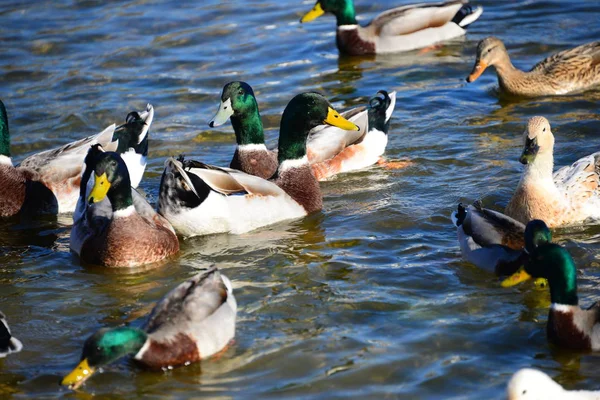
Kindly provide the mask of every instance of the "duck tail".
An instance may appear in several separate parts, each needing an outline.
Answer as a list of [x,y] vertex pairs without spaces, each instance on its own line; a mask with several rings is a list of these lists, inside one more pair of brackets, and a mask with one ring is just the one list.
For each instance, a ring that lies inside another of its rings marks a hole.
[[20,351],[23,347],[22,343],[17,339],[11,335],[10,331],[6,322],[4,315],[0,312],[0,359],[11,353],[15,353]]
[[145,157],[148,155],[148,132],[152,123],[154,115],[154,109],[151,104],[147,104],[146,108],[147,109],[141,112],[133,111],[128,114],[124,124],[117,127],[113,136],[113,141],[119,140],[116,152],[123,154],[131,148],[138,154]]
[[395,107],[396,93],[392,92],[391,94],[384,90],[379,90],[375,96],[370,99],[368,110],[369,130],[376,129],[384,133],[388,132],[392,114]]
[[465,206],[461,203],[459,203],[457,209],[457,211],[453,212],[451,216],[452,221],[455,226],[458,227],[462,225],[467,215],[467,210]]
[[466,29],[470,24],[474,22],[480,17],[483,12],[483,8],[479,6],[474,8],[469,4],[465,4],[457,13],[451,21],[455,23],[461,27]]

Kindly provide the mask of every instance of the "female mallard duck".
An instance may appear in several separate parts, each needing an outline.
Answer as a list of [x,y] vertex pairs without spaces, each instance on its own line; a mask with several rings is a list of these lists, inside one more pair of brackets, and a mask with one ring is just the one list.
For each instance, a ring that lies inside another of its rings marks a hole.
[[542,371],[528,368],[524,368],[515,373],[510,380],[507,387],[507,396],[508,400],[526,400],[531,399],[560,400],[596,400],[600,399],[600,391],[589,391],[585,390],[577,391],[568,391]]
[[180,235],[190,236],[229,232],[239,234],[282,221],[299,218],[322,208],[322,199],[318,181],[313,174],[307,159],[306,142],[309,132],[318,125],[327,124],[350,130],[360,130],[357,126],[339,115],[324,97],[316,93],[303,93],[293,98],[283,112],[281,123],[278,154],[278,168],[272,180],[267,180],[231,169],[212,167],[199,162],[170,159],[166,161],[159,192],[158,210],[173,226]]
[[[131,185],[127,167],[118,153],[102,151],[100,145],[93,145],[85,159],[86,168],[82,178],[79,201],[74,216],[74,224],[71,234],[70,247],[84,262],[110,267],[133,267],[160,261],[178,252],[179,248],[178,238],[168,221],[161,217]],[[93,172],[94,184],[88,196],[87,184]]]
[[427,47],[436,43],[462,36],[466,33],[467,26],[477,20],[484,10],[480,7],[473,9],[466,0],[406,5],[389,10],[379,15],[366,26],[361,26],[357,23],[353,0],[318,0],[313,9],[301,19],[302,23],[312,21],[327,12],[334,14],[337,19],[337,32],[336,41],[339,52],[350,55],[361,55],[391,53],[406,51]]
[[590,155],[579,160],[570,166],[563,167],[553,174],[553,157],[554,139],[548,120],[543,117],[533,117],[529,121],[523,136],[525,146],[520,161],[525,167],[523,174],[516,190],[506,208],[505,213],[513,218],[525,223],[533,219],[542,219],[551,227],[556,227],[581,223],[587,220],[600,220],[600,152]]
[[143,328],[122,327],[110,329],[101,329],[86,340],[79,365],[62,380],[62,384],[76,390],[94,373],[97,368],[129,355],[139,364],[150,369],[168,368],[185,365],[205,359],[223,350],[234,337],[237,306],[230,280],[214,267],[207,271],[199,274],[179,285],[166,295],[154,308]]
[[480,202],[464,208],[462,204],[458,204],[458,210],[452,214],[452,220],[457,229],[458,238],[461,251],[464,260],[481,268],[498,275],[509,275],[515,272],[522,264],[523,259],[524,237],[525,225],[507,216],[492,210],[483,208]]
[[[395,91],[390,94],[384,91],[379,91],[376,97],[372,98],[368,107],[358,107],[341,114],[345,118],[359,126],[360,131],[349,131],[330,126],[321,126],[312,130],[307,141],[307,157],[318,180],[323,180],[339,173],[365,168],[379,161],[386,148],[390,120],[395,107]],[[230,119],[236,136],[237,147],[229,167],[266,179],[271,178],[278,168],[277,150],[270,150],[265,147],[263,127],[253,89],[246,82],[230,82],[223,89],[219,110],[208,126],[220,126]]]
[[551,298],[551,305],[547,325],[548,339],[556,345],[575,350],[600,350],[600,304],[596,303],[586,310],[580,308],[578,302],[576,277],[577,273],[575,264],[568,251],[559,245],[551,243],[551,234],[546,224],[538,219],[529,222],[526,228],[526,247],[528,254],[525,264],[514,274],[502,282],[502,287],[509,287],[534,277],[542,277],[548,280]]
[[7,113],[4,104],[0,100],[0,186],[4,189],[0,195],[0,217],[10,217],[20,213],[25,215],[50,214],[73,212],[79,195],[79,188],[85,155],[91,144],[98,143],[110,150],[114,150],[122,153],[132,174],[134,184],[139,183],[145,169],[148,146],[147,133],[155,112],[150,104],[143,113],[132,112],[128,116],[125,124],[115,128],[114,124],[98,134],[63,146],[59,148],[42,152],[28,157],[17,167],[13,166],[10,156],[10,139]]
[[0,358],[5,358],[8,354],[20,352],[22,349],[22,343],[16,338],[12,336],[7,322],[6,317],[1,311],[0,313]]
[[498,77],[499,86],[501,90],[511,95],[527,97],[554,95],[561,95],[581,91],[600,84],[600,41],[590,43],[557,53],[536,64],[529,72],[523,72],[513,66],[503,42],[499,39],[494,37],[489,37],[479,42],[477,49],[477,55],[475,65],[467,80],[469,82],[475,81],[484,71],[489,66],[494,66]]

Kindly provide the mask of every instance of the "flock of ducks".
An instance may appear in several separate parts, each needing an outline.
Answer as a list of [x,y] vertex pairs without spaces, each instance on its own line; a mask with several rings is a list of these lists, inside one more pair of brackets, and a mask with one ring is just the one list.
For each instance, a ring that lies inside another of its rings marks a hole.
[[[278,149],[267,149],[257,100],[251,86],[241,80],[224,85],[218,110],[208,126],[217,127],[231,120],[237,144],[229,169],[179,157],[166,159],[155,210],[136,189],[142,179],[148,154],[148,136],[155,112],[152,106],[128,114],[124,125],[112,125],[96,135],[28,157],[15,167],[11,159],[8,118],[4,104],[0,101],[0,213],[1,218],[31,218],[45,214],[73,213],[70,247],[83,263],[115,268],[129,268],[162,261],[178,254],[180,238],[219,233],[239,234],[286,220],[300,218],[323,208],[319,181],[379,163],[391,169],[404,167],[383,159],[396,93],[381,90],[365,105],[339,114],[324,96],[310,91],[293,97],[281,115]],[[578,305],[576,267],[567,250],[552,242],[551,228],[600,221],[600,151],[553,172],[554,137],[548,120],[539,116],[529,120],[523,135],[522,177],[504,213],[484,208],[479,202],[466,206],[461,204],[452,216],[464,260],[506,277],[501,286],[511,286],[533,277],[545,279],[550,289],[552,302],[548,320],[548,339],[559,346],[579,350],[600,350],[600,305],[584,310]],[[142,329],[123,327],[100,330],[85,341],[81,362],[61,383],[76,390],[97,369],[127,355],[151,370],[189,364],[221,352],[234,337],[237,305],[229,279],[212,267],[174,288],[156,305]],[[321,0],[300,20],[307,23],[328,12],[336,16],[338,51],[351,55],[388,53],[426,47],[465,34],[467,26],[482,16],[483,8],[470,6],[467,0],[405,6],[384,12],[363,28],[357,22],[352,0]],[[582,91],[600,84],[600,42],[590,43],[552,55],[525,72],[515,69],[501,40],[492,36],[479,42],[475,65],[467,80],[472,83],[490,66],[495,68],[501,92],[526,97],[558,95]],[[508,386],[509,399],[561,398],[567,392],[540,371],[525,369],[514,375]],[[12,336],[4,315],[0,313],[0,357],[22,350],[22,343]]]

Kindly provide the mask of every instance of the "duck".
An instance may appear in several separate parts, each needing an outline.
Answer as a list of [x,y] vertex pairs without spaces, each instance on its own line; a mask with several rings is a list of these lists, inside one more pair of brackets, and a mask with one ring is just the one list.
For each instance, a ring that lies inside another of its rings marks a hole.
[[466,35],[466,28],[480,17],[484,9],[480,7],[473,8],[467,0],[414,4],[402,6],[388,10],[378,15],[366,26],[358,25],[353,0],[318,0],[312,10],[303,16],[299,22],[304,23],[312,21],[326,13],[333,13],[337,20],[336,44],[340,53],[353,56],[382,54],[408,51],[428,47],[438,43]]
[[0,217],[6,218],[18,215],[31,216],[45,214],[58,214],[74,212],[78,197],[84,158],[90,145],[96,143],[102,144],[106,149],[118,151],[123,154],[132,173],[132,183],[137,187],[145,170],[148,147],[148,131],[153,119],[154,109],[149,103],[144,112],[134,111],[128,114],[125,124],[118,126],[112,124],[100,133],[60,147],[32,155],[23,160],[20,165],[14,166],[11,159],[8,117],[5,105],[0,100],[0,185],[5,189],[0,196]]
[[548,120],[544,117],[536,116],[529,120],[523,135],[524,148],[520,160],[525,167],[517,187],[505,210],[505,214],[524,223],[534,219],[542,219],[552,228],[596,221],[600,218],[600,151],[580,159],[570,166],[566,166],[553,173],[553,161],[554,137]]
[[526,242],[527,258],[523,266],[516,272],[501,283],[502,287],[510,287],[532,278],[547,278],[550,291],[551,303],[547,324],[547,333],[549,341],[555,345],[573,350],[587,351],[591,350],[595,351],[600,350],[600,303],[596,303],[587,309],[581,309],[577,294],[577,270],[574,262],[569,253],[564,247],[551,242],[552,237],[549,229],[545,222],[540,220],[531,220],[526,227]]
[[523,251],[525,244],[524,236],[525,230],[525,225],[518,221],[494,210],[483,208],[481,202],[477,201],[472,205],[466,206],[459,204],[457,210],[452,213],[451,219],[457,230],[457,234],[462,256],[464,260],[486,271],[500,275],[510,275],[516,272],[524,260],[525,255]]
[[[179,242],[173,227],[149,205],[144,197],[131,187],[128,169],[123,159],[117,152],[105,152],[100,144],[92,145],[85,159],[85,167],[80,188],[80,196],[74,216],[74,220],[70,240],[70,248],[84,263],[116,268],[138,267],[142,265],[159,262],[179,252]],[[87,186],[93,173],[93,185]]]
[[513,66],[505,46],[499,38],[493,37],[488,37],[478,42],[476,61],[473,69],[466,82],[474,82],[490,65],[495,68],[501,91],[510,95],[522,97],[531,97],[561,95],[584,91],[600,84],[600,41],[592,42],[554,54],[536,64],[529,72],[522,71]]
[[566,390],[559,384],[542,371],[530,368],[523,368],[514,374],[509,381],[507,388],[507,396],[508,400],[526,400],[530,399],[559,400],[595,400],[600,399],[600,391],[589,391],[585,390],[573,391]]
[[[359,126],[360,131],[349,131],[326,125],[314,128],[309,135],[307,142],[307,157],[318,180],[323,181],[340,173],[358,170],[377,163],[385,163],[381,157],[387,145],[387,134],[396,101],[396,94],[381,90],[370,101],[368,107],[357,107],[341,113],[343,117]],[[219,109],[214,117],[209,123],[210,127],[222,126],[229,118],[234,129],[237,145],[230,167],[252,175],[267,179],[274,175],[278,167],[277,150],[266,149],[263,127],[256,98],[252,87],[245,82],[235,81],[225,85],[222,91]]]
[[199,273],[177,286],[163,297],[153,309],[144,325],[140,328],[125,326],[110,328],[102,328],[90,336],[85,342],[79,364],[61,380],[61,384],[75,390],[85,383],[99,368],[110,364],[123,357],[130,356],[136,364],[151,370],[156,370],[187,365],[206,359],[223,351],[234,338],[237,308],[231,281],[214,266],[206,271]]
[[12,335],[10,329],[8,325],[7,318],[1,311],[0,313],[0,358],[3,358],[12,353],[17,353],[21,351],[23,347],[22,343],[16,338]]
[[167,159],[159,190],[158,210],[173,226],[179,235],[186,237],[219,233],[239,234],[282,221],[300,218],[322,209],[322,197],[318,181],[313,174],[307,158],[306,140],[311,130],[320,124],[332,125],[342,129],[359,131],[360,127],[341,116],[322,95],[312,92],[296,95],[284,110],[281,121],[278,151],[278,169],[269,181],[234,169],[211,166],[198,161],[172,158]]

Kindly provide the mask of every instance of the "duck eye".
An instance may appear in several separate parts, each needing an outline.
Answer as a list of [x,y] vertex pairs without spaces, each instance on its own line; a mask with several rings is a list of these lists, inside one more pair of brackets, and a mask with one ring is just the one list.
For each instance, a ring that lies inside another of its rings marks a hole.
[[528,390],[523,390],[522,395],[525,395],[527,391]]
[[546,130],[545,126],[543,129],[543,132],[547,131]]
[[244,93],[244,92],[241,88],[238,92],[239,95],[243,95]]
[[487,51],[487,53],[490,53],[492,50],[492,48],[489,48]]

